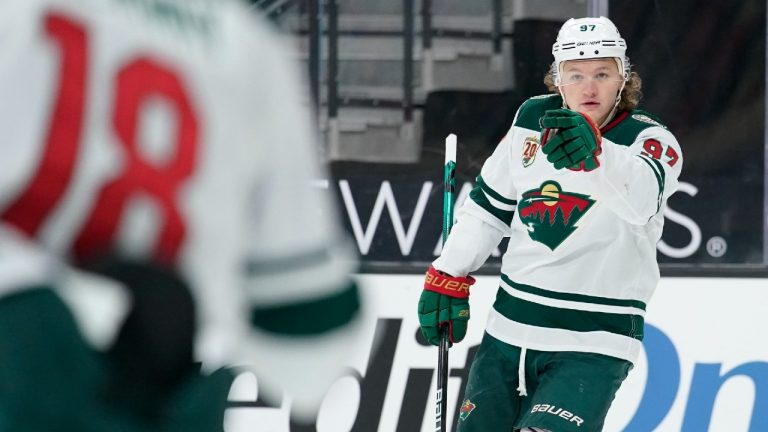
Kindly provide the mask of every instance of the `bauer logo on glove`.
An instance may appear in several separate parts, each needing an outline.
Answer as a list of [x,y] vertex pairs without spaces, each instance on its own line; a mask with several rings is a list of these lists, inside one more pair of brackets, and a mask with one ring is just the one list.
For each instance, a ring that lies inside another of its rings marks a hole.
[[601,152],[601,145],[602,137],[598,127],[587,115],[566,109],[558,109],[556,110],[548,110],[540,120],[541,125],[544,129],[541,136],[542,152],[547,155],[547,159],[557,169],[567,168],[573,170],[591,171],[599,167],[598,157]]
[[446,276],[437,271],[432,267],[430,267],[425,278],[425,289],[426,289],[455,297],[468,297],[471,284],[474,283],[474,279],[470,277],[466,278],[456,278]]
[[451,342],[456,343],[462,340],[466,334],[468,321],[470,317],[470,310],[468,300],[470,286],[476,281],[471,276],[461,277],[454,277],[439,271],[430,265],[425,278],[424,289],[421,294],[418,306],[418,313],[421,330],[424,337],[431,345],[439,345],[440,340],[439,331],[440,327],[447,325]]

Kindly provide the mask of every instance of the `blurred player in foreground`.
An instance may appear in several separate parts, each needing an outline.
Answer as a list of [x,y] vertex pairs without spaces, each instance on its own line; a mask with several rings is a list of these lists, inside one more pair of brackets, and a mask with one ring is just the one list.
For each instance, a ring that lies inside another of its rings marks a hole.
[[311,419],[354,344],[361,320],[358,288],[350,276],[356,259],[335,221],[335,211],[325,191],[311,187],[311,181],[325,176],[317,161],[317,144],[307,108],[303,107],[301,80],[289,61],[290,49],[236,0],[6,0],[0,3],[0,159],[0,408],[0,430],[29,431],[175,430],[182,431],[219,431],[231,375],[220,366],[248,365],[257,373],[260,395],[279,403],[283,390],[291,397],[294,419]]
[[640,77],[630,69],[625,42],[612,22],[602,17],[567,20],[560,30],[553,48],[554,62],[544,81],[554,94],[530,98],[520,106],[510,130],[484,165],[440,256],[430,267],[418,308],[423,334],[433,344],[439,343],[438,327],[447,323],[453,343],[464,338],[469,317],[469,273],[481,266],[504,235],[511,237],[502,263],[500,287],[468,379],[457,430],[461,432],[526,431],[600,431],[616,392],[640,353],[646,307],[660,278],[655,249],[662,232],[666,200],[676,191],[683,158],[676,138],[654,116],[636,109],[640,98]]

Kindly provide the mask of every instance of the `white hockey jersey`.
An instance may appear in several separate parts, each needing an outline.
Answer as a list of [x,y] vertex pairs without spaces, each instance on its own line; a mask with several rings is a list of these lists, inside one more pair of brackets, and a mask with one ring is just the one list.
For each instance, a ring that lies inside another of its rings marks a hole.
[[562,100],[557,94],[530,98],[520,107],[511,128],[482,168],[475,187],[459,212],[457,222],[435,267],[452,275],[466,275],[481,266],[504,235],[510,237],[508,248],[503,257],[499,291],[486,328],[487,332],[501,341],[521,347],[545,351],[577,351],[601,353],[634,362],[641,348],[645,310],[659,279],[656,245],[661,236],[667,199],[676,190],[683,160],[678,142],[668,129],[647,113],[641,111],[621,112],[603,128],[602,153],[599,157],[600,166],[591,172],[555,169],[540,148],[540,119],[546,110],[561,108]]
[[[254,365],[263,390],[276,382],[293,390],[294,399],[317,398],[312,389],[334,379],[333,368],[342,366],[352,334],[358,330],[356,287],[349,277],[356,260],[338,225],[327,191],[312,186],[312,181],[325,176],[318,163],[316,139],[289,47],[237,0],[3,0],[0,4],[0,142],[0,219],[5,229],[3,253],[21,251],[29,255],[29,242],[68,262],[80,263],[107,252],[152,259],[176,267],[192,286],[200,314],[199,356],[211,365],[236,362]],[[297,316],[295,322],[263,323],[253,312],[315,302],[339,307],[326,313],[332,323],[308,322],[313,317]],[[0,293],[38,279],[52,268],[34,268],[34,259],[0,263]],[[294,324],[299,329],[263,327]],[[96,306],[90,314],[109,309]]]

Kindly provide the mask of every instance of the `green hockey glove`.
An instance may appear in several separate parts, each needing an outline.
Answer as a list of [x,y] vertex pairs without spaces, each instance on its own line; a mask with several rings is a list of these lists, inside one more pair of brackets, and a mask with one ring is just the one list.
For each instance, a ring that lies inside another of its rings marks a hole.
[[587,115],[566,109],[548,110],[540,121],[544,130],[541,137],[542,151],[547,155],[547,159],[557,169],[568,168],[574,170],[591,171],[600,166],[597,157],[601,152],[601,134],[598,127]]
[[471,276],[463,277],[453,277],[437,270],[431,265],[426,274],[424,288],[418,304],[418,315],[422,334],[429,343],[437,346],[440,342],[440,327],[447,325],[451,343],[460,342],[466,335],[468,321],[470,317],[468,299],[470,286],[476,281]]

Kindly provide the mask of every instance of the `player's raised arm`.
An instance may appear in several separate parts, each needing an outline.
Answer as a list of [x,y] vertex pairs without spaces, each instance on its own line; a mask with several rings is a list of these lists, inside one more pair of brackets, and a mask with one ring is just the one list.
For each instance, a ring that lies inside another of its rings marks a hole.
[[603,128],[617,143],[605,136],[590,115],[566,109],[547,111],[540,121],[544,127],[542,134],[543,150],[556,169],[568,169],[585,172],[585,176],[595,182],[601,198],[619,217],[635,225],[643,225],[661,210],[663,204],[670,195],[676,191],[683,160],[679,144],[667,128],[644,112],[636,110],[622,115],[621,127],[613,133],[610,127]]

